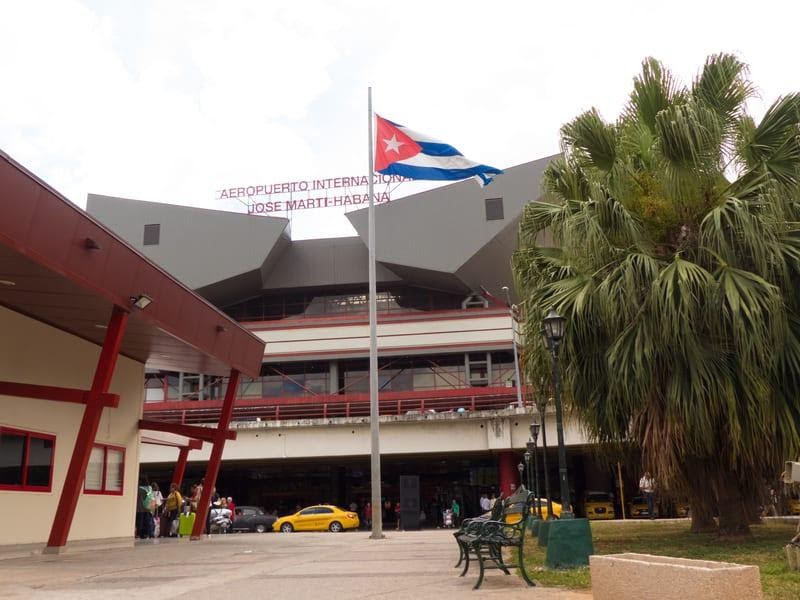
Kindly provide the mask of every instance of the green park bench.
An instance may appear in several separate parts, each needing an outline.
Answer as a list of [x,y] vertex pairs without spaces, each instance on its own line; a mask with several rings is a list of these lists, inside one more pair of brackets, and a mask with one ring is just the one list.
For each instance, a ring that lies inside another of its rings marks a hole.
[[[509,569],[519,569],[525,582],[530,586],[535,586],[534,582],[527,573],[524,563],[524,546],[525,536],[529,526],[529,520],[533,518],[534,495],[521,487],[518,491],[503,502],[500,516],[496,519],[472,520],[466,527],[465,531],[457,537],[462,558],[465,564],[460,576],[464,576],[468,572],[471,561],[477,560],[480,568],[479,577],[473,589],[478,589],[482,584],[486,569],[501,569],[506,575],[510,574]],[[517,563],[507,563],[503,557],[503,550],[517,548]]]
[[464,534],[477,533],[480,524],[488,520],[498,520],[502,518],[504,507],[504,502],[502,493],[496,500],[489,514],[463,520],[459,529],[453,533],[459,548],[459,558],[457,563],[454,568],[458,568],[465,559],[468,549],[465,543],[460,539]]

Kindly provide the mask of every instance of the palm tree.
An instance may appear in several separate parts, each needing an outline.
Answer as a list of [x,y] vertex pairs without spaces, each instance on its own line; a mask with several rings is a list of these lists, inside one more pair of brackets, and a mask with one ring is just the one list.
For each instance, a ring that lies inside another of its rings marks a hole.
[[[594,108],[561,127],[562,154],[545,171],[542,201],[527,205],[521,222],[519,246],[512,263],[528,317],[527,356],[536,357],[541,317],[554,306],[570,323],[563,347],[565,389],[570,405],[597,441],[608,443],[634,442],[640,446],[645,467],[656,475],[664,490],[690,494],[695,530],[710,526],[712,510],[719,511],[719,532],[728,535],[747,534],[753,503],[764,477],[775,473],[786,456],[797,454],[800,417],[800,276],[800,203],[800,94],[790,94],[775,101],[758,124],[746,111],[746,100],[755,93],[744,63],[730,54],[711,55],[690,87],[681,85],[661,63],[649,57],[634,82],[628,105],[616,122],[606,122]],[[541,369],[541,360],[532,359],[530,369]]]

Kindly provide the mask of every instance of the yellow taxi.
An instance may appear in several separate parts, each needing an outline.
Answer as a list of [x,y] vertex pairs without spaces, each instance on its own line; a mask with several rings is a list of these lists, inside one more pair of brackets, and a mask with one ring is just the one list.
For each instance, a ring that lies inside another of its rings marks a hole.
[[[630,518],[647,518],[651,516],[648,510],[647,501],[644,496],[634,496],[628,504],[628,514]],[[653,517],[658,517],[658,507],[654,505],[654,512]]]
[[[532,509],[532,513],[538,516],[538,512],[537,505],[541,506],[541,510],[542,518],[546,520],[548,519],[548,500],[545,498],[538,498],[533,505]],[[553,518],[560,518],[562,510],[562,506],[559,502],[552,501]]]
[[674,511],[675,517],[682,518],[686,518],[690,517],[690,504],[688,500],[684,499],[674,501]]
[[590,491],[585,493],[584,498],[586,517],[591,520],[607,520],[616,518],[613,499],[613,495],[607,492]]
[[787,505],[789,515],[800,515],[800,499],[792,497],[788,498],[788,507]]
[[340,532],[347,529],[357,529],[359,525],[359,518],[356,513],[344,510],[332,505],[316,505],[302,509],[294,514],[278,518],[273,525],[273,531],[285,533],[290,533],[294,531],[323,531]]

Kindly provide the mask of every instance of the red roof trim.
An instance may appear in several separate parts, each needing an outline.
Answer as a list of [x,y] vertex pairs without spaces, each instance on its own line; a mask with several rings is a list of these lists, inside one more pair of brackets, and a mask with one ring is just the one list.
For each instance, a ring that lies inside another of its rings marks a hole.
[[[265,343],[171,276],[28,170],[0,150],[0,200],[3,206],[3,217],[0,221],[0,242],[33,261],[113,304],[125,308],[131,307],[130,298],[144,292],[155,301],[147,310],[137,311],[137,317],[152,324],[201,354],[249,375],[258,375]],[[100,249],[87,250],[84,242],[88,238],[94,240]],[[34,226],[50,222],[58,227]]]

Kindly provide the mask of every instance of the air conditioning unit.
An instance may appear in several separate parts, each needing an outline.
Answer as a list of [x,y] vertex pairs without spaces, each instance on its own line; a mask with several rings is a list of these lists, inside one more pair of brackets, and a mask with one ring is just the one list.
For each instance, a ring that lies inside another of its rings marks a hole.
[[783,482],[788,484],[795,483],[800,483],[800,462],[786,461],[783,476]]

